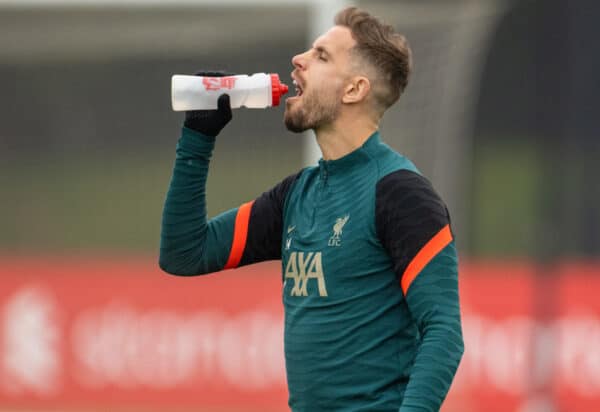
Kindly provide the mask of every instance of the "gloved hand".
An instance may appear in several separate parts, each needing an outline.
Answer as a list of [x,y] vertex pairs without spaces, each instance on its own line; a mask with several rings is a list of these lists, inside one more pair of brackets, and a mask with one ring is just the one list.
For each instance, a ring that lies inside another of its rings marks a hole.
[[[218,108],[215,110],[201,110],[185,111],[185,117],[184,126],[188,128],[196,131],[205,135],[213,137],[218,135],[218,134],[232,118],[229,95],[223,93],[218,100]],[[232,75],[231,73],[223,72],[208,72],[200,71],[195,73],[196,76],[215,77],[220,77]]]

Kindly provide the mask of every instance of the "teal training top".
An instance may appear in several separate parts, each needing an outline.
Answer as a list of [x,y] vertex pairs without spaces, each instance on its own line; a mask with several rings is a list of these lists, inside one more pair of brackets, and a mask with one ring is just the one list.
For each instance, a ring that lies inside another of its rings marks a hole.
[[459,309],[457,257],[448,211],[432,187],[411,162],[381,142],[378,131],[369,137],[362,147],[337,160],[320,162],[289,177],[254,200],[209,220],[206,216],[205,188],[209,161],[216,140],[185,128],[177,146],[175,165],[163,213],[160,258],[161,269],[175,275],[200,275],[266,260],[281,259],[285,321],[285,353],[290,407],[294,412],[371,411],[438,411],[447,393],[463,353],[463,344]]

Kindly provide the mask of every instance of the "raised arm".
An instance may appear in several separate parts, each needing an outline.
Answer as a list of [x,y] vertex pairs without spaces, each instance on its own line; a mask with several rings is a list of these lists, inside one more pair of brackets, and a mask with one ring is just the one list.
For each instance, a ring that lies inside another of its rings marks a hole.
[[450,226],[450,219],[446,207],[425,178],[413,172],[401,170],[384,177],[377,185],[377,228],[380,240],[390,255],[410,312],[418,328],[420,343],[410,375],[400,412],[411,412],[438,411],[449,389],[464,350],[461,326],[458,289],[458,263],[455,245]]
[[228,96],[224,95],[219,100],[218,110],[188,112],[176,150],[175,164],[163,211],[159,265],[165,272],[177,275],[200,275],[261,261],[280,258],[283,207],[288,190],[297,175],[290,176],[269,191],[264,193],[256,199],[208,220],[206,210],[206,182],[210,160],[216,141],[215,137],[231,118]]

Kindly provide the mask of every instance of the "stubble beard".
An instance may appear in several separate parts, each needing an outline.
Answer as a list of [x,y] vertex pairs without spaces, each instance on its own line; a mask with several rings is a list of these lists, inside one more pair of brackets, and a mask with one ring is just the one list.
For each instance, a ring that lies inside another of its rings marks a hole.
[[287,105],[284,115],[284,121],[288,130],[295,133],[300,133],[310,129],[316,130],[333,122],[337,116],[340,105],[336,98],[328,101],[319,100],[314,94],[304,94],[300,102],[296,102],[295,107]]

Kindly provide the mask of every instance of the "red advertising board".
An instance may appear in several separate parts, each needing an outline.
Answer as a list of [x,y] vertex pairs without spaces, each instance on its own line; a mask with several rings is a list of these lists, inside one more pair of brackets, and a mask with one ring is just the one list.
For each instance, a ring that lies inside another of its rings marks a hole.
[[[4,257],[0,258],[0,408],[59,409],[83,410],[100,409],[170,410],[179,409],[234,411],[288,411],[282,337],[281,273],[278,261],[202,277],[180,278],[161,273],[153,258],[95,258],[77,259]],[[551,268],[551,272],[539,277],[541,269],[526,263],[472,263],[461,266],[461,299],[466,352],[443,411],[511,411],[518,412],[551,411],[583,412],[600,410],[600,302],[596,296],[600,288],[600,265],[566,264]]]

